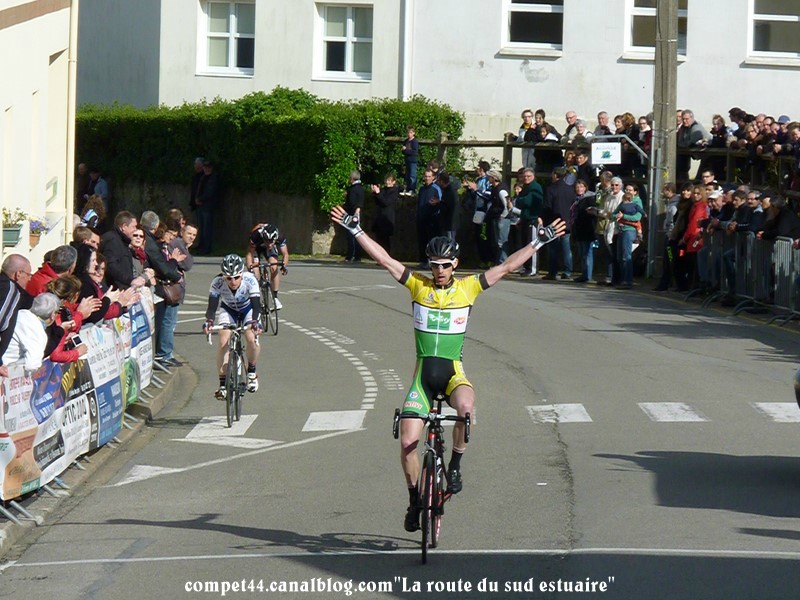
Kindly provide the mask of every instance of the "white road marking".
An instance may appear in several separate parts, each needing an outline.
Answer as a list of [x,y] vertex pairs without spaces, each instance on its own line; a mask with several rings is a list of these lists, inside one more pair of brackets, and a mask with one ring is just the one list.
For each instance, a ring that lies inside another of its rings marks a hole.
[[258,416],[253,414],[244,414],[239,421],[234,422],[230,428],[227,427],[227,418],[223,416],[211,416],[202,418],[186,436],[185,439],[212,438],[223,436],[227,437],[236,436],[243,436]]
[[[352,345],[357,343],[352,339],[326,327],[320,327],[309,329],[288,321],[282,321],[285,325],[318,341],[348,360],[358,373],[364,385],[364,392],[361,399],[360,406],[361,411],[349,411],[353,412],[361,412],[372,409],[377,395],[377,381],[370,370],[360,358],[341,345]],[[306,427],[324,427],[307,421],[303,431],[316,431],[344,428],[331,426],[324,429],[306,429]],[[378,286],[393,290],[395,286]],[[361,422],[360,423],[353,428],[361,428]],[[332,288],[325,291],[332,291]]]
[[750,402],[752,406],[766,415],[776,422],[785,423],[795,423],[800,422],[800,409],[796,402]]
[[207,311],[203,310],[179,310],[179,315],[205,315]]
[[[800,551],[780,551],[674,548],[670,549],[658,548],[598,548],[557,549],[471,549],[453,550],[437,549],[435,554],[445,556],[500,555],[517,556],[546,556],[559,557],[604,555],[619,556],[623,555],[644,556],[740,558],[800,560]],[[273,552],[171,556],[137,557],[120,558],[108,557],[35,562],[27,563],[12,561],[0,565],[0,572],[18,568],[34,568],[100,564],[131,564],[140,563],[149,564],[182,561],[280,559],[303,557],[310,556],[307,551],[294,551],[290,552]],[[398,556],[405,555],[419,555],[419,548],[411,549],[383,550],[320,551],[320,556],[353,556],[376,555]]]
[[128,484],[166,474],[173,474],[186,472],[253,456],[276,450],[280,450],[339,436],[352,433],[359,430],[348,430],[329,433],[309,438],[244,452],[233,456],[216,459],[194,464],[186,467],[174,468],[169,468],[146,465],[135,465],[131,470],[126,478],[116,483],[103,487],[120,487]]
[[146,480],[157,476],[181,472],[184,469],[178,468],[172,468],[147,465],[134,465],[131,469],[126,479],[115,485],[121,485]]
[[346,411],[311,412],[302,430],[303,432],[318,431],[330,431],[353,430],[361,428],[366,414],[366,410],[349,410]]
[[659,403],[638,403],[641,409],[653,422],[705,422],[709,420],[700,412],[688,404],[679,402],[661,402]]
[[552,404],[550,405],[539,405],[526,407],[531,418],[537,423],[565,423],[592,422],[591,418],[582,404]]
[[282,443],[279,441],[240,437],[230,437],[222,435],[214,438],[178,438],[171,440],[173,441],[197,443],[214,445],[247,449],[253,449],[264,448]]
[[179,320],[177,322],[178,324],[185,323],[201,321],[205,321],[205,317],[198,317],[196,318],[185,319]]

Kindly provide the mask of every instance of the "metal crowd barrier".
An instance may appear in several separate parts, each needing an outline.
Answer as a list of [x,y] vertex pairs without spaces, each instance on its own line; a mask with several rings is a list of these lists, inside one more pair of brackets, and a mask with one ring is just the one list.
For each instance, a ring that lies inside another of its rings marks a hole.
[[[792,238],[780,237],[774,240],[757,240],[752,232],[729,235],[723,231],[717,231],[704,237],[704,250],[707,254],[706,271],[702,276],[712,287],[712,293],[704,299],[702,306],[707,307],[713,302],[726,297],[735,299],[734,315],[746,310],[765,310],[774,314],[767,323],[779,322],[780,326],[800,317],[800,249],[795,249]],[[692,291],[686,297],[687,301],[700,291]]]
[[[738,280],[736,292],[737,300],[741,300],[734,309],[733,314],[735,315],[745,310],[754,309],[770,309],[772,303],[771,292],[772,288],[771,275],[772,259],[774,252],[774,240],[756,240],[752,233],[748,233],[747,236],[753,236],[752,242],[749,246],[749,251],[745,256],[747,271],[746,294],[739,293]],[[738,273],[739,267],[739,260],[736,264]]]
[[797,280],[800,275],[800,251],[793,247],[793,242],[792,238],[778,237],[775,242],[774,261],[773,265],[775,278],[774,299],[774,306],[782,312],[773,316],[769,323],[779,320],[781,325],[785,324],[794,319],[800,317],[798,310]]
[[711,283],[713,291],[703,302],[703,308],[714,302],[733,293],[726,270],[726,266],[724,261],[726,254],[735,252],[736,242],[736,236],[721,230],[717,230],[707,237],[703,245],[708,244],[709,251],[708,270],[708,279]]

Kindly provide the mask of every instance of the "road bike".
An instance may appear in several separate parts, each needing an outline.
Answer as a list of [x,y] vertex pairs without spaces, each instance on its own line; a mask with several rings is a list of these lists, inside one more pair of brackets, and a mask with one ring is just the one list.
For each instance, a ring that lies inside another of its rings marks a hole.
[[[273,335],[277,336],[279,325],[279,312],[276,308],[276,294],[273,289],[270,274],[270,264],[265,262],[263,265],[252,265],[251,271],[258,268],[260,273],[259,282],[261,300],[260,303],[260,319],[263,332],[271,331]],[[277,268],[284,269],[283,263],[278,263]]]
[[422,564],[426,564],[428,547],[436,549],[440,535],[445,502],[453,495],[446,490],[445,462],[444,457],[445,450],[443,421],[463,422],[465,426],[464,437],[465,443],[469,443],[471,419],[469,412],[463,417],[455,415],[443,415],[442,410],[443,394],[438,394],[434,400],[436,408],[424,415],[413,413],[402,413],[399,408],[395,410],[393,425],[393,435],[396,440],[399,436],[400,419],[419,419],[427,424],[421,469],[418,483],[422,538],[421,544]]
[[246,393],[248,380],[247,369],[248,364],[244,350],[243,333],[249,326],[228,324],[211,326],[208,330],[207,339],[210,346],[211,342],[211,333],[215,331],[227,330],[231,332],[227,346],[228,358],[226,377],[226,407],[227,427],[232,427],[233,422],[240,420],[244,394]]

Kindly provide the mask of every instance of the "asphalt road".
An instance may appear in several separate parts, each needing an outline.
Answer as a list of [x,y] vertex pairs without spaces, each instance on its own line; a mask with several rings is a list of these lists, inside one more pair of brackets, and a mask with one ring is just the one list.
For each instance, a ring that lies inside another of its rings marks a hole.
[[800,461],[798,454],[800,412],[793,400],[792,378],[797,365],[797,333],[649,294],[511,278],[481,296],[471,314],[464,367],[479,396],[473,438],[463,464],[465,489],[447,505],[441,542],[424,567],[419,560],[419,536],[401,528],[407,499],[390,421],[410,382],[414,353],[409,294],[382,271],[369,266],[294,261],[283,285],[280,335],[262,337],[259,392],[247,396],[241,426],[233,431],[222,429],[223,405],[214,400],[214,353],[199,332],[208,284],[217,266],[202,260],[189,277],[189,301],[181,310],[176,349],[198,374],[198,387],[178,396],[141,435],[117,453],[41,527],[21,541],[0,566],[0,598],[119,599],[219,597],[226,581],[254,591],[226,591],[226,597],[343,598],[548,598],[693,599],[796,598],[800,589]]

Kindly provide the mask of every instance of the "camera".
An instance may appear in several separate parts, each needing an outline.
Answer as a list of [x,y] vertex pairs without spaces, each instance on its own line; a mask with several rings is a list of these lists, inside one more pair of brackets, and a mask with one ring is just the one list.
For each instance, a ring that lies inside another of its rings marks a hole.
[[75,335],[66,342],[64,346],[66,350],[71,350],[76,348],[83,343],[83,342],[79,335]]

